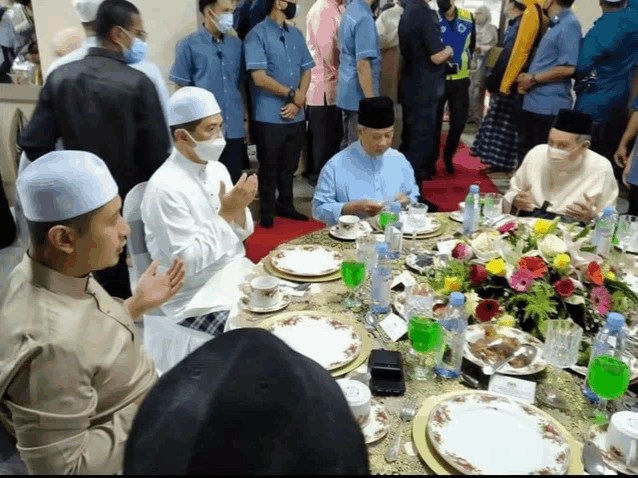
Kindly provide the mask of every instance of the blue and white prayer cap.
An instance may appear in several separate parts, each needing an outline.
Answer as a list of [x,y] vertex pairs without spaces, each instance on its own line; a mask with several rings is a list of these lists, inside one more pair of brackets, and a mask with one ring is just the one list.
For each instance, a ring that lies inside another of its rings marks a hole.
[[74,218],[98,209],[113,200],[118,194],[118,187],[105,162],[92,153],[81,151],[56,151],[44,155],[27,166],[18,177],[16,185],[19,198],[26,218],[32,222],[59,222]]
[[173,94],[169,100],[168,111],[169,126],[181,125],[221,113],[221,110],[213,93],[202,88],[194,87],[183,87]]
[[95,21],[97,16],[97,12],[99,7],[104,0],[73,0],[73,6],[76,13],[80,19],[81,23],[89,23]]

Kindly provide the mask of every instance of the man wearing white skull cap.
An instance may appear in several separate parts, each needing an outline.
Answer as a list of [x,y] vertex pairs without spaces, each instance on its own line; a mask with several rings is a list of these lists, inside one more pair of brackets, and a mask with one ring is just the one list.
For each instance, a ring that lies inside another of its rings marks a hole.
[[[172,154],[149,180],[141,207],[147,247],[152,258],[160,260],[165,267],[173,256],[183,260],[189,273],[185,286],[173,299],[162,305],[161,309],[168,318],[180,320],[180,325],[206,332],[214,336],[222,332],[230,310],[237,301],[238,287],[254,264],[246,259],[243,241],[254,232],[253,219],[247,206],[253,201],[257,190],[257,178],[244,173],[234,187],[227,169],[219,160],[225,146],[223,118],[215,96],[207,90],[196,87],[183,87],[172,95],[169,104],[169,124],[173,135],[174,147]],[[219,284],[208,297],[204,309],[191,314],[188,309],[189,302],[211,278]]]
[[[90,48],[98,47],[98,40],[96,36],[96,22],[97,12],[100,5],[104,0],[73,0],[73,7],[82,24],[86,38],[79,48],[55,60],[49,67],[44,75],[44,81],[55,70],[64,65],[82,59],[86,57]],[[156,88],[165,116],[167,112],[167,106],[169,95],[166,84],[158,67],[152,62],[145,58],[140,61],[135,63],[129,64],[129,66],[145,74],[153,83]]]
[[24,169],[17,181],[17,190],[30,228],[31,246],[23,260],[11,273],[1,303],[0,320],[0,421],[16,439],[20,456],[31,474],[120,474],[125,443],[134,417],[146,394],[156,381],[157,375],[152,359],[145,351],[133,321],[175,295],[184,281],[184,264],[177,260],[166,274],[157,274],[157,261],[142,275],[134,295],[125,301],[112,298],[93,277],[92,272],[115,264],[123,249],[129,229],[120,212],[122,202],[115,182],[104,162],[90,152],[62,151],[46,154]]

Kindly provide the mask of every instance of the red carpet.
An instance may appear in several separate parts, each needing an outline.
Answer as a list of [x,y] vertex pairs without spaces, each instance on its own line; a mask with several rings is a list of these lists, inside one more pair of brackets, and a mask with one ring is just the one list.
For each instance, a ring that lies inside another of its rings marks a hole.
[[[479,184],[481,193],[498,192],[498,188],[494,184],[487,176],[480,172],[488,167],[481,163],[478,158],[471,158],[469,148],[461,142],[458,150],[454,159],[455,172],[454,176],[447,176],[442,159],[437,162],[437,176],[433,181],[423,181],[422,191],[423,197],[439,207],[439,212],[451,212],[458,209],[458,203],[464,200],[471,184]],[[446,135],[442,135],[440,158],[442,158]]]
[[281,244],[324,227],[324,224],[314,220],[304,221],[297,221],[276,216],[273,229],[262,228],[259,224],[255,224],[255,232],[247,239],[246,244],[247,257],[256,264],[271,251]]

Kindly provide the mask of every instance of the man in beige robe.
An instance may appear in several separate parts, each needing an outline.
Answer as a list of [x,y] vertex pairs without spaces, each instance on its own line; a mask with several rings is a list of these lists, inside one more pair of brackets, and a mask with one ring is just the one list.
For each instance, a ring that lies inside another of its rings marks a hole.
[[92,276],[92,272],[116,264],[125,244],[129,228],[120,213],[122,203],[117,186],[104,162],[90,152],[60,151],[46,154],[25,168],[18,179],[17,189],[29,226],[32,244],[21,263],[12,271],[0,304],[0,422],[17,440],[17,451],[31,474],[113,474],[121,472],[124,446],[138,408],[157,378],[155,367],[133,322],[173,296],[184,282],[184,269],[181,261],[175,261],[166,274],[157,274],[157,261],[141,276],[134,295],[125,301],[112,298]]
[[563,109],[559,112],[546,144],[536,146],[526,156],[522,164],[511,180],[509,191],[505,194],[505,201],[523,215],[535,215],[539,211],[547,212],[551,214],[567,216],[586,222],[597,218],[606,206],[616,206],[618,187],[610,162],[604,157],[590,150],[592,120],[590,115]]

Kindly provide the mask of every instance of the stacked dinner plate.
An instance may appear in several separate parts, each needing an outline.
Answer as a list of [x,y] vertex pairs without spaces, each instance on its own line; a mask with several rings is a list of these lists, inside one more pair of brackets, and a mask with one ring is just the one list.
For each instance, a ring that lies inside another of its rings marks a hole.
[[300,282],[325,282],[340,279],[340,269],[343,258],[340,252],[318,245],[300,245],[296,246],[287,246],[274,250],[264,261],[264,268],[271,274],[284,279]]
[[316,311],[299,311],[279,314],[260,323],[259,327],[263,328],[275,335],[296,351],[312,359],[322,366],[334,376],[340,376],[354,370],[366,361],[371,351],[372,344],[370,338],[364,328],[358,323],[322,312]]
[[[441,235],[445,231],[445,226],[431,217],[428,217],[426,225],[415,231],[416,233],[416,237],[420,239],[424,239]],[[413,225],[407,213],[401,213],[401,220],[404,226],[403,233],[404,237],[411,238],[413,233]],[[381,216],[376,216],[372,221],[372,225],[378,230],[382,229],[379,222]]]
[[429,467],[437,474],[500,475],[539,474],[583,474],[583,469],[580,457],[581,447],[557,420],[537,408],[510,397],[488,392],[477,391],[473,392],[455,392],[437,397],[431,397],[426,400],[413,421],[413,438],[418,452]]

